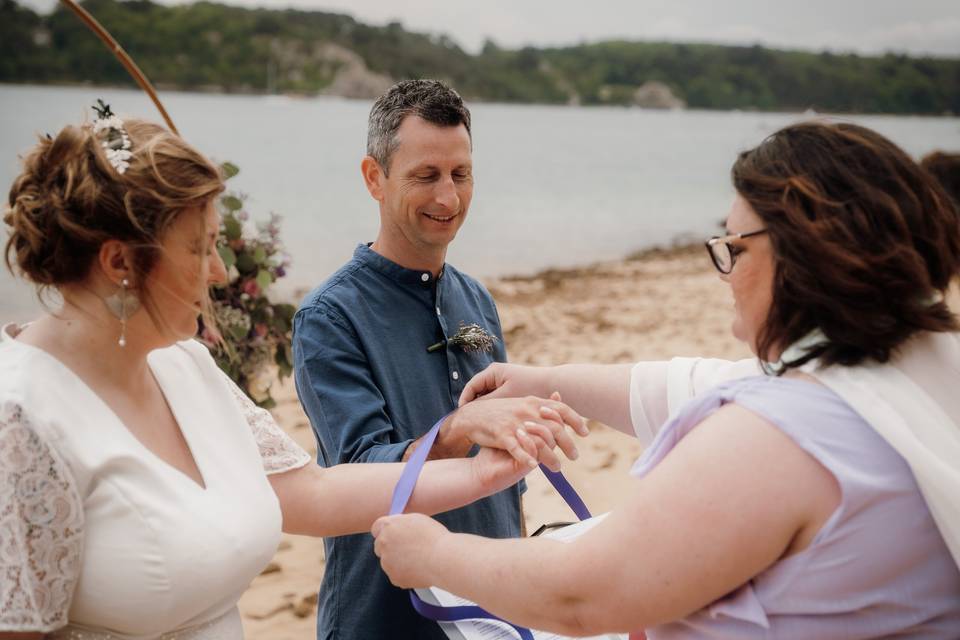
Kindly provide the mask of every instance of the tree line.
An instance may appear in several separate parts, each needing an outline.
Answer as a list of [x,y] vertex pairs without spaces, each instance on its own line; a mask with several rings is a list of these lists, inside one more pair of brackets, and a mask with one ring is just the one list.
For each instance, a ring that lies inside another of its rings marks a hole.
[[[435,77],[448,81],[470,100],[563,104],[631,104],[639,87],[653,81],[661,83],[689,107],[711,109],[802,110],[871,113],[960,114],[960,60],[890,54],[881,56],[777,50],[766,47],[619,41],[596,42],[564,47],[507,49],[489,40],[478,54],[467,53],[446,35],[410,32],[397,22],[382,26],[366,25],[346,15],[318,11],[250,9],[207,2],[167,6],[144,0],[85,0],[82,4],[117,38],[156,85],[169,88],[234,92],[289,92],[312,94],[323,92],[348,65],[350,55],[360,60],[368,71],[398,80],[411,77]],[[80,83],[132,85],[124,69],[72,13],[59,5],[50,15],[39,14],[13,0],[0,0],[0,83]]]

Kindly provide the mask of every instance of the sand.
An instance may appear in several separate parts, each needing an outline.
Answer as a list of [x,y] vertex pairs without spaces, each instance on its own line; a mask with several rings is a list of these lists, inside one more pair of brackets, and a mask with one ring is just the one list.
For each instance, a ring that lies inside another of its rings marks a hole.
[[[630,362],[643,359],[664,359],[677,355],[707,355],[739,359],[750,354],[731,337],[732,303],[727,287],[720,282],[701,246],[647,252],[622,260],[569,270],[550,270],[531,276],[504,278],[486,282],[498,304],[510,359],[518,363],[546,365],[574,362]],[[247,636],[251,640],[300,640],[315,637],[316,593],[324,568],[322,540],[285,534],[279,550],[265,572],[254,581],[239,603]],[[564,472],[595,514],[613,509],[631,482],[626,471],[642,451],[637,441],[597,423],[591,423],[591,435],[578,445],[582,454],[576,462],[564,462]],[[544,522],[572,519],[572,515],[538,470],[530,473],[524,503],[527,526],[531,531]],[[286,431],[313,454],[315,447],[309,424],[297,400],[291,380],[281,386],[274,415]]]
[[[622,260],[569,270],[550,270],[532,276],[504,278],[486,282],[498,305],[511,362],[546,365],[574,362],[618,363],[697,355],[730,358],[748,357],[750,352],[729,333],[733,310],[729,289],[718,278],[701,245],[650,251]],[[316,592],[324,569],[322,540],[285,535],[277,553],[265,572],[254,581],[239,603],[247,636],[250,640],[302,640],[315,637]],[[637,440],[593,422],[590,436],[578,445],[582,454],[576,462],[564,461],[564,472],[594,514],[614,508],[632,482],[626,472],[642,450]],[[570,511],[537,470],[527,476],[528,490],[523,501],[529,531],[546,522],[573,519]],[[316,452],[309,424],[297,400],[291,381],[281,387],[274,413],[279,423],[303,446],[312,453]],[[951,306],[960,311],[960,291],[955,287],[950,296]]]

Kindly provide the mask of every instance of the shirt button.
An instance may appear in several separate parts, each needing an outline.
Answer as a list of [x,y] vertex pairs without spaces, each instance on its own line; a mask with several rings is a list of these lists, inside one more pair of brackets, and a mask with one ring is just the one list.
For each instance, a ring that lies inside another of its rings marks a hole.
[[436,309],[437,316],[441,316],[441,310],[438,306]]
[[428,282],[430,278],[430,274],[426,273],[423,273],[421,276],[421,280],[424,282]]
[[452,377],[452,378],[454,381],[459,380],[459,373],[456,371],[455,371],[451,373]]

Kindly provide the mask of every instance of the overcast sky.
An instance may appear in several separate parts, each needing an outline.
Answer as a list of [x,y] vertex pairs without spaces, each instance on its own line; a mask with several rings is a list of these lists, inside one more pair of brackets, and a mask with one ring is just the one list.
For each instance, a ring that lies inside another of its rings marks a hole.
[[[871,53],[890,51],[960,57],[960,0],[711,0],[484,0],[474,3],[455,0],[229,0],[231,5],[303,8],[347,13],[362,21],[378,25],[397,20],[410,30],[445,33],[469,51],[477,52],[487,37],[506,47],[561,45],[615,38],[739,44],[762,44],[775,47]],[[57,0],[19,0],[40,10],[49,10]]]

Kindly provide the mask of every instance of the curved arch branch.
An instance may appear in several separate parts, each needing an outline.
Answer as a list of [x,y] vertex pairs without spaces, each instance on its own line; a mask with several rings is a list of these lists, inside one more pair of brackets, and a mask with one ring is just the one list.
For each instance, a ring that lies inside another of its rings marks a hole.
[[87,27],[96,34],[99,39],[107,46],[137,83],[149,96],[159,111],[170,130],[177,135],[180,135],[172,120],[163,106],[154,88],[146,77],[133,60],[111,34],[88,12],[74,0],[61,0],[61,2],[74,12]]

